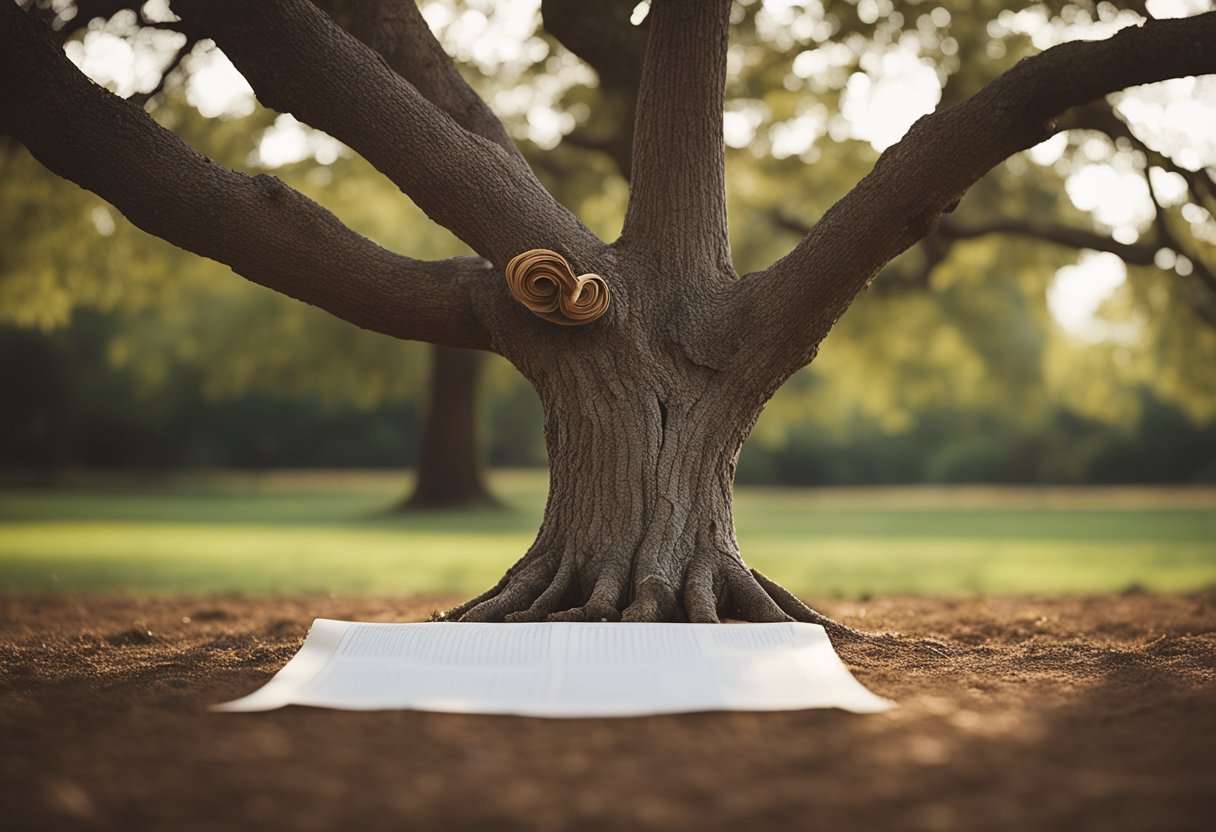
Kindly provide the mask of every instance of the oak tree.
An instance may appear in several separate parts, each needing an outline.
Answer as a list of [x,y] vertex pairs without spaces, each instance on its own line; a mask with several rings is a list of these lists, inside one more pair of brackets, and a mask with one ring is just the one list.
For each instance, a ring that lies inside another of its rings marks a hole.
[[[377,167],[430,216],[470,246],[477,255],[430,262],[393,254],[346,228],[333,215],[273,177],[234,172],[197,153],[131,103],[92,84],[65,58],[47,27],[11,3],[1,10],[0,129],[21,141],[47,168],[108,200],[136,225],[184,249],[226,264],[247,278],[374,331],[457,348],[495,351],[509,360],[536,388],[544,408],[551,488],[537,540],[494,588],[444,614],[454,620],[802,620],[835,625],[743,562],[732,521],[732,481],[739,450],[766,402],[795,371],[811,362],[834,323],[890,260],[933,233],[971,185],[1001,161],[1061,130],[1068,112],[1129,86],[1216,71],[1216,13],[1133,25],[1104,40],[1062,44],[1023,61],[985,86],[917,121],[854,188],[818,219],[792,251],[762,271],[739,276],[732,267],[724,189],[723,104],[731,14],[730,0],[654,0],[640,62],[623,61],[621,88],[636,84],[628,157],[630,193],[622,234],[613,242],[601,241],[545,190],[498,120],[461,77],[412,3],[389,0],[266,0],[174,0],[187,36],[215,39],[267,106],[332,134]],[[596,16],[619,17],[622,3],[544,3],[551,31],[574,51],[635,49],[613,41]]]

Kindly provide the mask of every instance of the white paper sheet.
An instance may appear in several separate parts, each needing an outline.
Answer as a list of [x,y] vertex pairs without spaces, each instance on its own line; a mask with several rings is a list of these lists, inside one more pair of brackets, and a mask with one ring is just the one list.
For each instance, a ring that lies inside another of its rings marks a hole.
[[893,705],[864,688],[840,661],[822,627],[804,623],[736,624],[539,623],[533,624],[416,623],[404,624],[362,623],[317,619],[299,653],[262,688],[243,698],[214,707],[231,712],[263,711],[294,704],[353,710],[407,709],[472,714],[507,714],[540,717],[610,717],[718,710],[766,711],[834,707],[860,713],[882,712]]

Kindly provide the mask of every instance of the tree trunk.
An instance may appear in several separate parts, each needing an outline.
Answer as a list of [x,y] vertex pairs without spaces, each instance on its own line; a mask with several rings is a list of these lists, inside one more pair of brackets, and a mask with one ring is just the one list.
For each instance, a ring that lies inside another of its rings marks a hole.
[[732,511],[733,478],[739,450],[754,421],[754,415],[731,401],[730,389],[704,369],[678,381],[665,373],[648,374],[646,364],[584,354],[576,361],[563,362],[542,391],[551,481],[542,526],[532,547],[493,590],[445,614],[445,618],[469,621],[674,621],[713,622],[728,618],[756,621],[802,620],[831,625],[787,592],[745,566],[736,539]]
[[765,402],[780,382],[769,368],[720,369],[708,365],[698,331],[680,318],[697,312],[694,304],[677,313],[659,299],[682,281],[664,277],[649,254],[630,256],[618,250],[596,269],[605,275],[631,273],[638,281],[614,295],[608,324],[566,328],[526,318],[500,346],[537,390],[544,408],[551,483],[542,525],[531,547],[492,590],[444,614],[445,619],[471,621],[604,620],[713,622],[727,617],[760,622],[798,620],[832,623],[809,610],[794,597],[745,565],[736,539],[732,510],[733,480],[739,452]]
[[484,357],[480,352],[435,345],[432,349],[430,399],[421,437],[416,483],[413,493],[402,505],[402,509],[458,508],[496,504],[485,484],[477,404],[477,390]]

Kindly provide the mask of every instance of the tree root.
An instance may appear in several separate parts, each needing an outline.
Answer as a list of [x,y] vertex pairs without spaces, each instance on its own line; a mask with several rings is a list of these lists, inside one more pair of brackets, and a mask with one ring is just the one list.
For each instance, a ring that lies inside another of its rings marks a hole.
[[[870,634],[842,624],[812,609],[786,589],[758,571],[745,566],[738,555],[696,560],[686,568],[682,587],[678,590],[661,575],[649,575],[633,583],[633,592],[626,593],[631,578],[613,563],[602,570],[585,592],[573,558],[546,559],[529,555],[513,566],[494,587],[458,606],[432,615],[434,621],[467,622],[548,622],[595,621],[720,623],[724,619],[757,622],[795,621],[822,625],[833,642],[897,643],[907,647],[907,641],[894,636]],[[934,643],[930,651],[944,656],[945,645]]]

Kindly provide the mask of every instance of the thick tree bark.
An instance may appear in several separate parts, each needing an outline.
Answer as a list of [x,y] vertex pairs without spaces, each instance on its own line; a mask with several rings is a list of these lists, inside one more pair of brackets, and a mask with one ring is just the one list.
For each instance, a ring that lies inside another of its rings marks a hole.
[[648,248],[653,259],[674,268],[693,261],[733,275],[727,227],[722,116],[731,0],[669,0],[655,5],[650,14],[650,31],[641,76],[635,128],[630,195],[620,242]]
[[430,394],[421,437],[416,483],[412,494],[401,506],[405,509],[442,509],[496,505],[485,483],[477,398],[484,355],[480,352],[435,346],[432,350],[431,361]]
[[693,302],[687,309],[692,318],[683,325],[663,301],[672,284],[693,278],[689,273],[669,274],[659,269],[646,249],[623,246],[584,255],[582,263],[595,273],[632,275],[603,319],[585,327],[561,328],[519,320],[498,346],[535,386],[543,405],[551,482],[542,525],[533,546],[494,589],[444,614],[445,619],[475,621],[592,620],[784,621],[792,618],[824,624],[840,637],[853,634],[803,606],[797,599],[746,566],[736,541],[732,510],[733,479],[738,453],[764,403],[755,396],[739,396],[741,379],[698,363],[695,356],[706,335],[697,321],[712,315],[710,308]]

